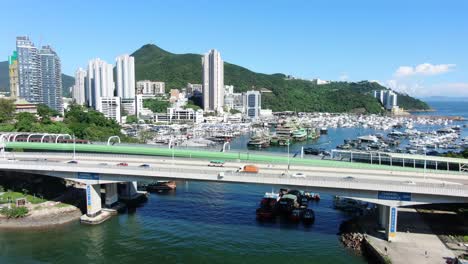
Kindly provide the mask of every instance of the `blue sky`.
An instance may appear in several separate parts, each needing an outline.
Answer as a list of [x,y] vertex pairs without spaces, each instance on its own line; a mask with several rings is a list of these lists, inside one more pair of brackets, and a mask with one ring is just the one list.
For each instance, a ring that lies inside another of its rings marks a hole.
[[468,1],[396,1],[315,1],[309,0],[271,1],[210,1],[206,0],[126,1],[50,0],[41,1],[24,0],[19,1],[1,1],[0,6],[0,56],[6,59],[15,47],[15,37],[19,35],[29,35],[37,45],[51,44],[61,56],[64,73],[72,75],[77,67],[84,67],[89,59],[99,57],[113,63],[117,55],[131,53],[146,43],[152,43],[174,53],[203,53],[212,48],[218,49],[225,61],[237,64],[258,72],[269,73],[280,72],[307,79],[318,78],[328,80],[375,80],[396,89],[418,96],[437,95],[468,96]]

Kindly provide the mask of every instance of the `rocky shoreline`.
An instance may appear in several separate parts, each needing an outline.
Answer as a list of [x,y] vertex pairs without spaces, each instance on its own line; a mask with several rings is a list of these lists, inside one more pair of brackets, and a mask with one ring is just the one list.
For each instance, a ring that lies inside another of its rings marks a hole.
[[353,250],[358,254],[362,254],[362,247],[365,237],[359,225],[359,218],[354,218],[343,222],[340,226],[338,235],[340,235],[340,240],[346,248],[349,248]]
[[82,214],[80,210],[76,207],[69,205],[64,207],[56,207],[40,210],[22,218],[12,218],[0,217],[0,229],[25,229],[44,228],[67,224],[74,221],[78,221]]

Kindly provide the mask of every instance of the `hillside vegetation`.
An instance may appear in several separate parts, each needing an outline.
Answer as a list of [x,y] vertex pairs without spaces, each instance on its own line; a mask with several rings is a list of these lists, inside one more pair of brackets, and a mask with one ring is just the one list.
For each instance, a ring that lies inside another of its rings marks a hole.
[[[262,98],[263,108],[270,108],[274,111],[311,111],[344,112],[353,111],[360,112],[377,113],[382,111],[382,106],[372,95],[372,90],[388,89],[376,83],[364,81],[356,83],[336,82],[324,85],[317,85],[310,81],[304,80],[288,80],[284,74],[264,74],[254,72],[240,66],[225,62],[224,69],[225,74],[224,79],[226,84],[234,85],[236,93],[252,89],[268,88],[273,93],[264,93]],[[132,54],[135,58],[136,80],[156,80],[166,82],[166,89],[185,87],[187,83],[201,83],[202,68],[201,63],[201,55],[195,54],[173,54],[154,45],[146,44]],[[406,109],[418,109],[422,110],[429,109],[428,104],[409,96],[400,94],[399,101],[400,106]]]

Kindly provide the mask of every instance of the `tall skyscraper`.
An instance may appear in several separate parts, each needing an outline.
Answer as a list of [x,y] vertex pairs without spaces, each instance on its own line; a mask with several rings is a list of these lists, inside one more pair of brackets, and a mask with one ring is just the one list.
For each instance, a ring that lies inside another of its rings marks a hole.
[[86,96],[87,105],[101,112],[101,97],[114,97],[113,67],[113,65],[105,62],[98,58],[92,60],[88,62],[87,79],[86,92],[87,98]]
[[116,70],[117,76],[116,80],[117,96],[123,99],[135,99],[135,74],[134,57],[125,54],[117,57],[116,60]]
[[19,88],[18,83],[18,68],[17,51],[13,51],[12,55],[8,57],[9,65],[9,71],[10,91],[10,97],[16,99],[18,96],[18,92]]
[[223,111],[224,101],[224,66],[220,54],[217,50],[213,49],[206,53],[202,59],[203,77],[203,104],[204,110]]
[[75,83],[73,87],[72,96],[75,103],[81,105],[85,105],[86,101],[86,88],[85,90],[86,84],[86,78],[87,72],[81,68],[79,68],[75,73]]
[[60,59],[54,50],[49,46],[43,46],[39,52],[40,61],[41,77],[42,103],[59,112],[59,113],[63,113],[62,85],[61,76],[61,64]]
[[18,64],[18,77],[19,97],[23,98],[31,103],[42,103],[43,99],[42,93],[40,60],[39,53],[37,49],[27,36],[21,36],[16,38],[16,45]]

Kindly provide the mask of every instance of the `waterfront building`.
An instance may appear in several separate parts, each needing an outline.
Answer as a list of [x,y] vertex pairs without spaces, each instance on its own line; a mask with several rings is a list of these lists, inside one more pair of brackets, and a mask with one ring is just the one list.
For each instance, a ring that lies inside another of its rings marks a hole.
[[169,99],[171,103],[173,103],[179,100],[180,98],[180,91],[177,89],[171,89],[170,92],[170,99]]
[[[88,64],[87,76],[86,89],[86,101],[88,106],[93,108],[98,111],[102,112],[101,109],[101,102],[100,98],[103,97],[110,98],[114,97],[113,67],[113,65],[109,64],[102,60],[98,58],[91,60]],[[119,111],[120,114],[120,108]]]
[[13,51],[12,55],[8,57],[9,67],[9,72],[10,92],[10,97],[14,99],[18,98],[18,92],[19,87],[18,82],[18,60],[17,51]]
[[390,90],[375,90],[374,93],[374,97],[378,99],[381,104],[383,105],[386,110],[393,110],[394,108],[398,108],[397,99],[397,94],[394,92]]
[[224,93],[225,97],[226,95],[230,95],[234,93],[234,86],[232,85],[225,85],[224,88]]
[[196,93],[202,93],[203,91],[203,85],[201,84],[194,84],[188,83],[186,87],[186,92],[188,96],[194,95]]
[[123,99],[134,99],[135,95],[135,74],[134,57],[133,57],[126,54],[116,57],[116,84],[117,96]]
[[30,103],[23,99],[17,99],[14,103],[15,108],[15,112],[13,113],[17,114],[25,112],[33,114],[36,114],[37,112],[37,104],[34,104]]
[[110,118],[115,120],[120,123],[121,121],[121,101],[120,97],[99,97],[100,112],[104,114],[107,118]]
[[72,97],[75,103],[79,105],[85,105],[86,100],[87,96],[86,89],[86,77],[87,73],[84,69],[80,68],[75,72],[75,84],[72,89]]
[[38,50],[30,40],[28,36],[20,36],[16,38],[17,64],[18,62],[18,86],[19,90],[18,96],[22,98],[31,103],[42,103],[43,99],[42,92],[40,59]]
[[146,99],[150,99],[154,98],[154,95],[150,94],[144,95],[146,94],[137,94],[135,98],[135,114],[137,117],[148,116],[152,115],[154,113],[149,109],[144,107],[144,100]]
[[217,111],[222,112],[224,104],[224,63],[218,51],[214,49],[212,49],[202,57],[202,64],[203,72],[202,76],[203,86],[203,107],[205,111]]
[[55,110],[59,112],[63,114],[62,84],[61,75],[61,63],[60,59],[55,51],[49,46],[44,46],[39,50],[40,63],[41,81],[42,99],[42,103]]
[[120,114],[125,115],[135,115],[136,113],[136,105],[135,103],[136,99],[134,98],[121,98],[121,105],[124,112]]
[[202,123],[204,119],[203,114],[203,110],[200,109],[195,111],[194,109],[189,108],[185,109],[167,108],[167,112],[165,113],[157,113],[153,115],[153,122],[176,123]]
[[255,91],[251,90],[253,91],[247,91],[245,94],[245,112],[246,116],[253,120],[258,118],[260,116],[261,104],[261,94],[259,91]]
[[165,82],[161,82],[146,80],[142,80],[144,81],[138,81],[136,87],[137,85],[137,95],[161,95],[165,93]]

